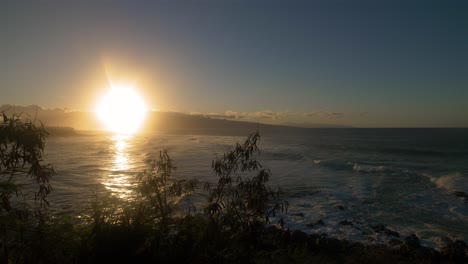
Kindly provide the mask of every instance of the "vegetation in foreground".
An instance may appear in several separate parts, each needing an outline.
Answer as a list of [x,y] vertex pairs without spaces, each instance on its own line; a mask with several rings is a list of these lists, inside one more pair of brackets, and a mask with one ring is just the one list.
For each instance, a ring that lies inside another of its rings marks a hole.
[[[397,247],[382,245],[370,245],[328,238],[324,235],[311,235],[298,231],[284,230],[277,225],[268,225],[272,216],[287,209],[287,203],[281,199],[279,190],[274,191],[267,185],[270,174],[255,158],[259,151],[257,143],[260,138],[258,132],[251,135],[242,144],[238,144],[221,157],[216,158],[211,165],[218,178],[218,183],[203,186],[208,198],[198,211],[190,204],[182,215],[178,209],[179,201],[188,197],[200,185],[196,179],[173,179],[172,172],[175,168],[166,150],[161,150],[158,157],[148,161],[148,169],[138,175],[137,198],[122,205],[110,195],[99,196],[92,204],[91,213],[86,222],[79,222],[71,216],[52,217],[47,214],[47,194],[53,189],[48,182],[55,172],[50,165],[44,165],[42,159],[46,133],[43,127],[29,121],[24,122],[18,116],[8,117],[3,114],[3,121],[0,125],[0,195],[2,202],[0,209],[0,257],[3,263],[101,263],[114,262],[121,263],[156,262],[179,263],[388,263],[440,262],[454,263],[466,261],[466,245],[459,241],[447,246],[442,252],[421,246],[417,238],[409,239]],[[14,180],[19,177],[31,179],[40,187],[34,196],[35,203],[31,203],[26,194],[21,194],[21,185]]]

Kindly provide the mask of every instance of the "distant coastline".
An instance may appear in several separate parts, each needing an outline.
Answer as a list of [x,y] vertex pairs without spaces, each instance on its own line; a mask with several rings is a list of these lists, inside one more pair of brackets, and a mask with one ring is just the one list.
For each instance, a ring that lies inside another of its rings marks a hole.
[[79,136],[83,134],[78,133],[74,128],[70,127],[45,127],[46,132],[48,132],[50,136],[58,137],[69,136]]
[[[408,128],[404,127],[386,128],[379,127],[375,128],[349,126],[343,125],[287,122],[275,124],[270,124],[234,119],[219,118],[201,114],[191,114],[175,112],[148,112],[147,116],[141,131],[144,132],[153,132],[177,134],[202,134],[225,135],[240,135],[245,136],[258,129],[263,135],[283,133],[288,134],[305,133],[311,129],[409,129],[446,129],[444,128]],[[21,106],[5,104],[0,106],[0,112],[4,112],[8,115],[15,114],[24,116],[27,118],[40,121],[49,131],[52,136],[67,136],[86,135],[90,131],[106,131],[102,124],[97,118],[94,112],[74,111],[67,109],[58,108],[52,109],[45,109],[37,105]],[[464,127],[456,127],[456,129],[467,129]]]

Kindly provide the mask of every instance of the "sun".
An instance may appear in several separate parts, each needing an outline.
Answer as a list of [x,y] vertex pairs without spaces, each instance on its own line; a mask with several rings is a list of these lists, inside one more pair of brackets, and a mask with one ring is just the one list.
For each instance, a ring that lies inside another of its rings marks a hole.
[[147,110],[143,99],[142,98],[133,87],[125,85],[112,85],[110,91],[101,98],[96,109],[97,116],[103,123],[107,129],[115,133],[124,134],[133,134],[140,128],[145,118]]

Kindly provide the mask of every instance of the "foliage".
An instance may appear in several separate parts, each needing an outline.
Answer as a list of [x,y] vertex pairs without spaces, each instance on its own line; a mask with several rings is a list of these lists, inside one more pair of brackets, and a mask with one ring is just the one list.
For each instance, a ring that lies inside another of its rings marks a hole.
[[[179,236],[183,228],[184,218],[191,216],[190,212],[181,218],[174,216],[178,201],[192,192],[197,188],[198,180],[176,179],[172,176],[172,172],[176,169],[166,150],[159,151],[159,156],[148,160],[148,169],[137,175],[138,182],[136,199],[119,205],[118,199],[109,195],[105,195],[96,199],[92,204],[89,239],[85,240],[85,244],[80,253],[82,260],[86,262],[117,261],[127,260],[128,262],[143,258],[148,258],[148,255],[162,259],[166,258],[175,247],[179,240],[175,238]],[[162,253],[155,256],[155,252]]]
[[159,159],[151,159],[147,161],[149,169],[138,175],[139,184],[138,187],[138,191],[143,199],[140,204],[140,209],[142,209],[146,206],[148,206],[148,213],[151,217],[151,220],[159,224],[164,230],[168,230],[168,219],[173,211],[177,198],[187,195],[192,192],[197,188],[198,181],[195,179],[190,180],[184,179],[173,179],[171,175],[173,170],[176,169],[173,165],[172,159],[168,156],[167,150],[164,149],[159,152]]
[[48,204],[46,197],[51,192],[52,187],[49,182],[54,173],[54,168],[50,165],[42,165],[42,159],[46,137],[48,134],[41,123],[38,127],[33,121],[29,120],[23,121],[20,115],[15,115],[8,117],[2,112],[3,121],[0,124],[0,199],[1,197],[0,214],[3,210],[8,212],[12,210],[11,199],[13,195],[18,195],[21,190],[20,186],[15,183],[15,179],[17,175],[26,175],[33,179],[38,185],[38,190],[35,194],[34,200],[38,203],[40,209],[44,209]]
[[203,205],[204,213],[195,213],[193,209],[178,217],[174,213],[180,198],[194,192],[198,184],[198,180],[176,179],[171,175],[175,167],[166,150],[161,150],[158,157],[148,161],[148,169],[138,175],[138,198],[119,209],[113,205],[112,197],[106,196],[96,200],[93,204],[92,228],[84,250],[81,255],[86,256],[86,261],[120,260],[127,259],[149,259],[167,262],[208,262],[246,260],[256,254],[256,237],[264,231],[263,225],[270,215],[285,205],[279,202],[279,192],[272,191],[267,185],[270,173],[255,160],[255,155],[259,153],[257,143],[260,137],[258,133],[254,133],[242,144],[237,144],[235,149],[227,152],[224,156],[213,161],[212,166],[213,170],[219,177],[217,184],[205,184],[207,202]]
[[[21,216],[7,218],[7,228],[3,230],[1,237],[4,244],[0,257],[0,263],[3,259],[8,260],[12,263],[72,263],[76,257],[76,253],[82,239],[80,227],[76,225],[71,217],[67,216],[63,216],[55,218],[49,218],[41,223],[37,223],[35,215],[28,211],[23,211]],[[16,209],[15,214],[20,213]],[[8,264],[8,261],[3,262]]]
[[[45,210],[48,206],[47,195],[53,190],[49,182],[54,173],[52,165],[44,165],[42,160],[45,144],[45,140],[48,134],[41,123],[37,125],[34,121],[21,119],[21,115],[13,115],[9,118],[3,111],[0,123],[0,230],[1,246],[3,258],[8,259],[10,253],[15,261],[24,262],[21,256],[28,256],[35,255],[27,250],[36,247],[36,253],[45,251],[39,250],[35,243],[35,236],[28,236],[42,234],[41,229],[45,227]],[[34,195],[34,203],[31,202],[32,198],[25,195],[20,199],[23,185],[16,182],[26,183],[28,178],[34,181],[38,188]],[[18,178],[22,175],[28,177]]]
[[257,144],[260,139],[259,132],[254,132],[242,143],[237,143],[234,149],[229,149],[224,155],[213,160],[212,169],[218,177],[217,184],[206,183],[204,189],[209,192],[206,204],[204,208],[207,224],[204,234],[204,244],[201,250],[208,250],[207,255],[213,256],[215,260],[226,259],[241,261],[252,258],[259,235],[265,223],[269,223],[270,216],[274,215],[278,210],[285,211],[288,204],[280,199],[281,190],[273,191],[267,184],[271,174],[269,170],[264,168],[255,158],[260,152]]
[[[88,221],[81,222],[69,216],[49,217],[38,223],[35,215],[27,208],[18,208],[10,213],[3,223],[10,228],[1,235],[0,260],[6,263],[192,263],[370,263],[378,262],[391,263],[437,262],[443,259],[422,250],[402,247],[399,251],[388,247],[373,247],[353,242],[342,241],[321,235],[308,235],[302,232],[285,230],[276,225],[266,226],[270,216],[276,212],[287,208],[287,203],[280,199],[281,192],[272,190],[267,184],[271,173],[254,158],[260,153],[257,143],[260,138],[258,132],[249,136],[243,144],[239,144],[212,162],[213,171],[219,177],[217,183],[205,184],[207,200],[202,206],[204,210],[198,213],[191,209],[183,214],[176,214],[181,198],[189,196],[196,190],[198,184],[196,180],[178,179],[172,175],[175,167],[166,150],[161,150],[158,157],[148,160],[148,169],[137,176],[138,184],[136,200],[122,201],[108,193],[98,194],[92,203]],[[2,188],[15,190],[15,185],[6,185]],[[459,260],[467,260],[462,256]]]
[[[262,217],[269,223],[269,217],[278,210],[287,210],[287,202],[280,203],[280,190],[274,192],[266,184],[269,180],[270,174],[269,170],[264,169],[260,163],[254,157],[254,155],[260,153],[257,143],[260,139],[260,134],[257,132],[250,135],[243,144],[237,143],[235,149],[229,151],[212,162],[212,167],[214,171],[219,177],[218,183],[214,186],[208,182],[204,188],[210,191],[208,198],[208,206],[204,209],[210,219],[218,223],[223,222],[236,232],[240,228],[249,228]],[[257,174],[251,177],[243,175],[252,172]]]

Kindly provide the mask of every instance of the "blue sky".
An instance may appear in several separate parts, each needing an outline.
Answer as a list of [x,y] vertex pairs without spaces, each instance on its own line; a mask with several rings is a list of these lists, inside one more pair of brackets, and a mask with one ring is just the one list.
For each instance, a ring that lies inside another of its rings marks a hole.
[[97,96],[107,89],[107,78],[134,82],[151,108],[166,111],[209,114],[270,123],[321,123],[351,125],[362,127],[468,127],[468,1],[216,1],[2,1],[0,31],[1,65],[1,91],[0,104],[38,104],[46,108],[65,107],[78,110],[93,110]]

